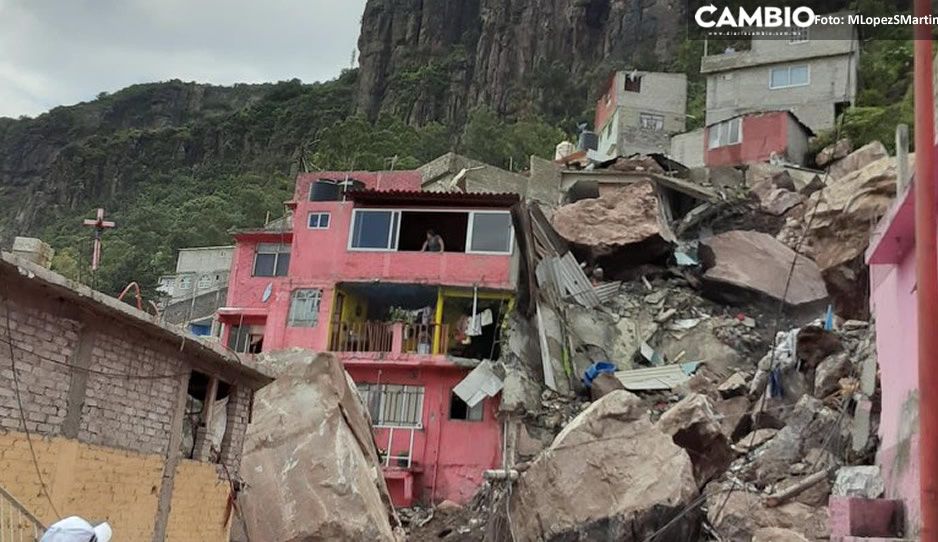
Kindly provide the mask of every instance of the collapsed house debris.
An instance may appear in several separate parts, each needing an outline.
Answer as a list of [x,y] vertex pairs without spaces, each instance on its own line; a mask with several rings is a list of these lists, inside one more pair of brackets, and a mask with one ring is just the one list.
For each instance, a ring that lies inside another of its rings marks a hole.
[[[842,143],[827,160],[840,166],[840,177],[787,165],[757,164],[732,172],[658,171],[659,162],[645,158],[596,161],[590,152],[564,156],[566,168],[578,163],[585,174],[614,164],[645,176],[680,175],[717,195],[691,200],[677,213],[656,182],[638,177],[589,196],[575,188],[576,198],[551,210],[523,201],[511,211],[519,249],[518,313],[510,319],[507,344],[497,365],[504,374],[500,411],[506,418],[505,468],[487,481],[471,504],[457,509],[420,509],[404,515],[404,527],[414,540],[474,540],[614,538],[620,540],[824,540],[833,533],[827,504],[838,496],[881,493],[876,477],[866,472],[877,447],[879,400],[872,327],[860,319],[865,298],[854,293],[851,307],[838,297],[845,291],[829,272],[862,254],[868,241],[869,221],[881,216],[895,188],[894,167],[873,148],[850,154]],[[862,220],[864,227],[845,251],[833,245]],[[643,483],[651,475],[658,485],[652,488]]]

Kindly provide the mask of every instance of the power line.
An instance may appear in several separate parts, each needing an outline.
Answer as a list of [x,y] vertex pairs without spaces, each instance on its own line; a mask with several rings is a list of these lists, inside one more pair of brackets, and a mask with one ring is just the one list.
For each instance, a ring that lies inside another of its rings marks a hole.
[[[15,359],[14,347],[12,341],[9,341],[10,359],[12,371],[15,396],[22,426],[25,434],[34,468],[43,494],[48,502],[53,512],[59,520],[61,517],[51,498],[46,484],[43,478],[32,441],[31,434],[27,424],[25,412],[22,401]],[[10,321],[9,308],[4,312],[6,327],[9,335],[12,336],[12,327]]]

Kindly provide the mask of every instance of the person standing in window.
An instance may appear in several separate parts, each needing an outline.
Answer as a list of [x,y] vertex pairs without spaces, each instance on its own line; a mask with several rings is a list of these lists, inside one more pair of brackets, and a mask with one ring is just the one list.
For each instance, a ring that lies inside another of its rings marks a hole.
[[443,252],[445,248],[443,238],[432,229],[426,231],[426,239],[420,251]]

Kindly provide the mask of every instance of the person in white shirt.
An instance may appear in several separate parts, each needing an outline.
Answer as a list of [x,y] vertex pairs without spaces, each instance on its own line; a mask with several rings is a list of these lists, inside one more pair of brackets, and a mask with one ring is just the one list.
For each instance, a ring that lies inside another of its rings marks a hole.
[[88,521],[76,516],[72,516],[61,520],[50,526],[46,531],[39,542],[110,542],[112,534],[111,526],[106,522],[101,523],[96,526],[92,526]]

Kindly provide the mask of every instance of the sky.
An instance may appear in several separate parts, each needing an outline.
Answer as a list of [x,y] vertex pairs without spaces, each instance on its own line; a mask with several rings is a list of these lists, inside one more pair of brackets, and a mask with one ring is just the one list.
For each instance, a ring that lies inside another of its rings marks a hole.
[[268,82],[297,78],[309,82],[332,79],[352,63],[365,0],[0,0],[0,117],[35,116],[56,106],[91,100],[102,91],[112,92],[132,84],[175,79],[220,84]]

